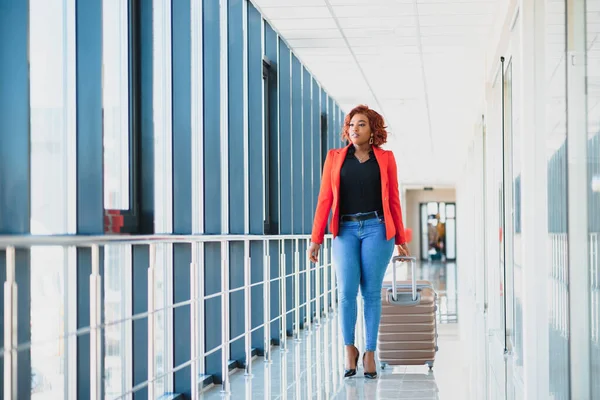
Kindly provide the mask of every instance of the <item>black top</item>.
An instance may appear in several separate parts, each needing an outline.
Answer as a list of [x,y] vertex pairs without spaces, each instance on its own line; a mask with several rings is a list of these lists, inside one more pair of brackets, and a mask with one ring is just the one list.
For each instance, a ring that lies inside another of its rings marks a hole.
[[375,211],[382,211],[381,179],[379,165],[372,149],[369,153],[369,159],[362,164],[355,156],[355,150],[354,146],[350,146],[340,172],[340,215],[361,213]]

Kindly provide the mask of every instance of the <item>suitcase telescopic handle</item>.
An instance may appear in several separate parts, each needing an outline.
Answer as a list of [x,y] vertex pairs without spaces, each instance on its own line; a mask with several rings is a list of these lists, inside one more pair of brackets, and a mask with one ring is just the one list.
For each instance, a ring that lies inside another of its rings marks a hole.
[[393,280],[392,278],[393,297],[394,301],[397,301],[397,296],[396,273],[396,262],[410,261],[411,265],[411,277],[412,299],[415,302],[417,297],[416,294],[416,282],[415,271],[416,257],[398,256],[393,256],[392,260]]

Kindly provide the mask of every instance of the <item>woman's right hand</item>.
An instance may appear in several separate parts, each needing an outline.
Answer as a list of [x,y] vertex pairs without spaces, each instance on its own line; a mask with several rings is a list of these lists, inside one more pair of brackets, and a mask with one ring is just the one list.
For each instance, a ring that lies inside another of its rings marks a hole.
[[316,243],[311,243],[311,245],[308,251],[308,255],[311,262],[316,263],[318,262],[318,259],[321,245]]

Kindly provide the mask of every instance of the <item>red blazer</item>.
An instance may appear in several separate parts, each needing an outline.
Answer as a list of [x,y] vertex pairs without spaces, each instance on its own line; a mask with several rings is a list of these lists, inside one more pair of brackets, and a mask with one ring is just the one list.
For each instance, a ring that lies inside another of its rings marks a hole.
[[[325,228],[331,210],[333,215],[330,225],[330,230],[335,238],[339,232],[339,199],[340,173],[350,145],[340,149],[333,149],[329,151],[324,165],[321,186],[316,209],[311,238],[312,242],[319,244],[323,242]],[[380,168],[383,206],[387,239],[395,238],[395,244],[406,244],[399,194],[397,174],[397,166],[393,152],[373,146],[374,153]]]

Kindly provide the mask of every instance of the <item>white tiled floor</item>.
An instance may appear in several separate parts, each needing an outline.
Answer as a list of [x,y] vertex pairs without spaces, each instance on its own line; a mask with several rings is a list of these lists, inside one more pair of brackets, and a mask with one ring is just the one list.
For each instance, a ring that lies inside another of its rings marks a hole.
[[[200,398],[207,399],[227,398],[236,399],[371,399],[404,399],[479,400],[468,392],[472,386],[469,381],[473,373],[466,360],[470,359],[471,349],[460,341],[458,323],[438,324],[438,351],[433,371],[429,372],[426,366],[396,367],[379,370],[380,376],[375,380],[364,379],[361,360],[357,376],[343,380],[344,361],[343,348],[337,318],[335,313],[319,327],[308,332],[303,332],[299,342],[288,340],[288,352],[282,352],[277,346],[273,350],[272,364],[265,364],[262,358],[257,358],[253,363],[253,378],[246,378],[241,370],[231,376],[231,393],[224,397],[220,392],[220,386],[209,389]],[[438,294],[439,321],[459,321],[456,306],[456,264],[426,263],[417,268],[417,278],[431,281]],[[407,264],[398,268],[398,279],[408,279],[410,274]],[[362,328],[357,325],[357,338],[361,337]]]
[[[247,379],[240,371],[231,376],[231,394],[225,398],[238,399],[422,399],[470,399],[469,390],[469,366],[464,364],[463,345],[459,340],[457,324],[439,324],[439,347],[433,372],[428,374],[428,367],[402,367],[386,368],[376,380],[366,380],[362,374],[362,366],[360,362],[358,374],[354,378],[343,379],[343,362],[342,345],[336,316],[332,316],[329,320],[324,321],[323,325],[312,332],[305,332],[300,342],[288,341],[289,350],[284,353],[277,348],[273,353],[273,364],[265,364],[260,357],[253,362],[253,378]],[[219,387],[214,387],[203,394],[202,399],[215,399],[223,397]]]

